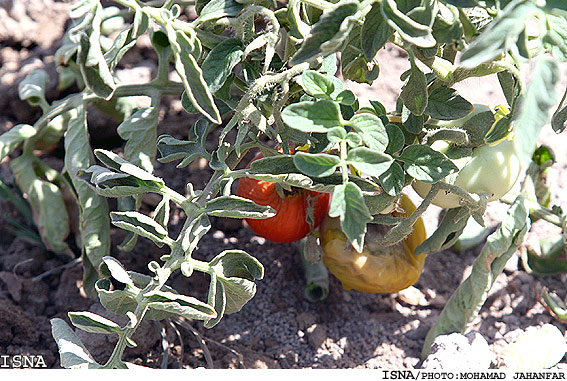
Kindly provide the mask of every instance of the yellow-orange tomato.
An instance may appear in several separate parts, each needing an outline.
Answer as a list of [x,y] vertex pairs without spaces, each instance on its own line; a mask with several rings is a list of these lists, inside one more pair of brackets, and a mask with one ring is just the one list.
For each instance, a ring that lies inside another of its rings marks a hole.
[[[415,256],[415,248],[426,239],[426,231],[421,217],[415,224],[413,232],[403,241],[398,244],[387,247],[379,244],[379,241],[389,229],[383,225],[369,224],[362,253],[358,253],[350,244],[340,228],[339,219],[327,217],[321,224],[321,245],[324,252],[323,261],[330,271],[334,275],[341,281],[343,287],[348,290],[352,289],[369,293],[393,293],[406,288],[416,283],[422,272],[425,261],[425,255]],[[393,212],[393,216],[407,216],[414,211],[416,206],[403,194],[400,205],[406,213]]]

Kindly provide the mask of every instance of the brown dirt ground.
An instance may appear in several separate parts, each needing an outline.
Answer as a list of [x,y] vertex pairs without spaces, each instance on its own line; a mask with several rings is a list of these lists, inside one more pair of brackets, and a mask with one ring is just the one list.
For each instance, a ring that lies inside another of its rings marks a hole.
[[[390,295],[373,295],[343,290],[335,278],[331,277],[329,298],[313,305],[303,298],[304,280],[297,246],[272,243],[256,236],[240,222],[216,218],[210,233],[202,240],[196,255],[208,260],[224,249],[241,248],[257,257],[265,267],[265,279],[259,282],[256,296],[238,313],[227,316],[213,330],[206,330],[197,322],[188,322],[205,340],[217,368],[412,368],[419,365],[420,351],[429,328],[434,324],[444,303],[465,277],[481,247],[460,253],[447,250],[428,257],[424,273],[413,289]],[[60,317],[66,319],[66,312],[86,310],[105,313],[99,304],[85,297],[81,287],[81,269],[79,265],[56,271],[38,281],[31,280],[35,276],[60,267],[66,260],[12,234],[4,221],[0,223],[0,354],[42,354],[49,367],[59,368],[57,349],[50,333],[49,318]],[[40,113],[17,98],[17,84],[32,68],[44,67],[53,78],[47,97],[52,100],[63,96],[56,90],[53,57],[67,22],[67,4],[50,0],[18,1],[0,0],[0,133],[19,123],[33,123]],[[496,354],[524,328],[550,322],[565,332],[567,326],[555,320],[538,301],[535,295],[535,286],[541,283],[565,297],[564,277],[538,277],[524,271],[515,255],[497,280],[474,326],[485,337]],[[160,367],[164,353],[159,331],[164,326],[170,353],[168,367],[206,367],[204,353],[193,333],[167,324],[146,323],[137,337],[138,348],[126,350],[126,360],[152,367]],[[391,110],[401,85],[399,74],[409,67],[406,57],[394,48],[389,47],[380,53],[381,75],[371,88],[350,84],[363,100],[379,99]],[[183,191],[186,182],[191,181],[199,190],[211,174],[205,162],[197,161],[187,168],[175,169],[175,163],[156,166],[156,173],[176,190]],[[123,81],[149,78],[155,72],[154,55],[146,40],[142,42],[124,58],[118,74]],[[567,163],[564,136],[557,136],[548,128],[541,139],[554,148],[559,160],[551,173],[556,185],[553,202],[566,208],[564,191],[567,187],[565,176]],[[158,134],[167,133],[180,138],[185,137],[192,121],[182,109],[178,100],[172,99],[162,107]],[[469,101],[497,104],[503,100],[495,79],[471,79],[457,88]],[[113,245],[113,253],[128,269],[145,272],[149,260],[158,258],[163,252],[143,238],[132,253],[122,253]],[[89,113],[89,124],[93,145],[116,144],[116,123],[92,109]],[[104,362],[112,350],[116,337],[88,334],[81,331],[80,336],[96,359]],[[170,282],[174,288],[205,299],[208,283],[204,276],[196,275],[188,279],[176,272]],[[530,233],[530,240],[559,233],[547,224],[536,223]],[[53,151],[44,153],[43,158],[56,168],[62,168],[62,149],[58,147]],[[507,208],[494,203],[488,213],[489,224],[495,225]],[[0,164],[0,180],[9,184],[13,182],[8,159]],[[22,220],[10,204],[0,200],[1,214]],[[435,224],[439,210],[430,210],[426,216],[427,226]],[[177,212],[172,218],[173,230],[178,230],[183,216]],[[121,243],[122,231],[113,230],[113,243]],[[155,201],[148,197],[145,209]]]

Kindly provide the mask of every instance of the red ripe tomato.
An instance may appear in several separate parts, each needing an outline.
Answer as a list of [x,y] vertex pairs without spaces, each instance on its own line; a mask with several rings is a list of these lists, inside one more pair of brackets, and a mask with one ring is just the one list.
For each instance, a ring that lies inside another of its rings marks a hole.
[[[273,242],[284,243],[294,242],[303,238],[310,232],[310,225],[305,221],[310,200],[313,207],[314,227],[318,226],[327,214],[330,202],[330,194],[300,189],[295,189],[291,192],[284,191],[286,197],[282,198],[276,191],[276,183],[246,178],[240,178],[237,190],[237,195],[251,200],[260,205],[269,205],[276,211],[276,215],[266,219],[245,219],[255,233]],[[263,155],[258,155],[254,160],[259,159]]]

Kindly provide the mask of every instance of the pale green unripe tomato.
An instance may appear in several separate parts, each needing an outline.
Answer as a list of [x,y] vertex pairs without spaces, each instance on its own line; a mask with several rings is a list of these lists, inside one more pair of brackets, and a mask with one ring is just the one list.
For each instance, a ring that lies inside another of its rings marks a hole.
[[[454,160],[454,163],[461,169],[458,173],[447,176],[443,181],[458,186],[471,193],[487,193],[492,194],[488,201],[493,201],[499,199],[511,190],[516,182],[522,170],[520,159],[517,152],[516,141],[505,139],[494,145],[486,144],[473,149],[472,157]],[[443,208],[453,208],[461,206],[461,198],[454,194],[440,191],[433,201],[434,204]],[[438,123],[439,126],[448,127],[462,127],[470,118],[479,113],[491,111],[489,107],[484,105],[474,105],[474,111],[459,120]],[[431,185],[417,180],[412,183],[413,188],[422,198],[426,196],[431,188]],[[449,143],[442,141],[435,141],[431,147],[440,152],[446,153],[449,147]]]
[[[471,160],[463,166],[452,183],[464,189],[470,193],[488,193],[492,194],[488,201],[493,201],[499,199],[511,190],[516,182],[522,170],[520,159],[517,152],[514,140],[504,140],[493,146],[487,144],[474,149]],[[433,204],[445,208],[453,208],[461,206],[460,199],[457,195],[440,191],[433,201]],[[422,198],[425,197],[431,188],[431,184],[424,183],[420,181],[414,181],[412,185],[414,189]]]

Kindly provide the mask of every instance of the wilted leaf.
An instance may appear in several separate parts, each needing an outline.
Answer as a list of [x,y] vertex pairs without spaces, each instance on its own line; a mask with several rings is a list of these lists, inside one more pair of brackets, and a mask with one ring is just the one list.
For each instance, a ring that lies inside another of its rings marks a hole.
[[346,2],[348,3],[341,3],[331,10],[324,13],[316,24],[312,28],[309,35],[305,38],[303,43],[291,61],[291,65],[296,65],[314,58],[318,56],[326,56],[335,52],[347,36],[354,23],[352,17],[358,10],[358,3]]
[[205,213],[211,216],[215,216],[231,218],[240,218],[263,219],[271,217],[275,215],[275,210],[269,206],[258,205],[251,200],[237,196],[231,195],[229,196],[219,196],[207,202],[203,211]]
[[91,312],[85,311],[81,312],[69,312],[68,315],[72,323],[75,327],[79,328],[84,331],[92,333],[110,334],[115,333],[119,333],[121,330],[120,326],[114,322],[101,316]]
[[52,335],[56,342],[59,350],[60,359],[60,363],[63,368],[99,368],[100,366],[92,357],[81,341],[78,337],[64,320],[57,318],[51,319],[51,329]]

